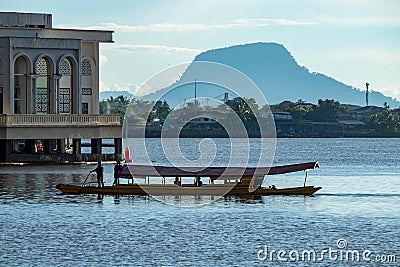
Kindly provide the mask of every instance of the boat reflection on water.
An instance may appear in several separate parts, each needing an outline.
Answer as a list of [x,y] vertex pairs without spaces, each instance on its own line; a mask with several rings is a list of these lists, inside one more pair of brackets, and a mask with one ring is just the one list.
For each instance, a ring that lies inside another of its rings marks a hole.
[[251,196],[251,195],[249,196],[224,196],[224,198],[223,198],[225,202],[230,202],[246,204],[264,204],[265,202],[262,195],[255,195]]

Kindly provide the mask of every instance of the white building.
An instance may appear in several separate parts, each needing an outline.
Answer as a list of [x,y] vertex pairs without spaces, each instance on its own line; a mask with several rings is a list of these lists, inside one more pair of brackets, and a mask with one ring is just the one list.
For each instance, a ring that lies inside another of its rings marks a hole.
[[[82,160],[80,144],[82,138],[91,139],[92,157],[99,158],[102,153],[101,138],[115,138],[115,156],[120,157],[121,153],[121,128],[118,116],[99,116],[99,43],[104,42],[112,43],[112,31],[103,31],[64,29],[52,29],[52,15],[8,12],[0,12],[0,161],[39,161],[43,159],[43,154],[49,155],[52,160]],[[65,154],[65,138],[73,140],[73,156]],[[45,148],[42,155],[37,150],[38,143]],[[22,142],[25,144],[23,149],[17,146]]]

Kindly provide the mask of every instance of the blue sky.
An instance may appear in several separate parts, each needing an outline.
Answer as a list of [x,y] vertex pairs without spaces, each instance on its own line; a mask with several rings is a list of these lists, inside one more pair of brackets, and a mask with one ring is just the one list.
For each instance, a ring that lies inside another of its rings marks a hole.
[[289,0],[276,1],[260,0],[191,0],[147,1],[125,0],[103,1],[53,1],[0,0],[0,10],[7,11],[53,13],[53,26],[59,28],[80,28],[114,30],[114,44],[101,44],[101,90],[128,90],[132,92],[149,77],[164,69],[177,64],[189,62],[200,52],[210,49],[254,42],[275,42],[283,44],[292,54],[298,63],[313,71],[323,73],[347,84],[363,89],[368,80],[371,89],[399,99],[400,93],[400,0],[379,0],[375,1],[345,0],[330,1],[318,0],[293,1]]

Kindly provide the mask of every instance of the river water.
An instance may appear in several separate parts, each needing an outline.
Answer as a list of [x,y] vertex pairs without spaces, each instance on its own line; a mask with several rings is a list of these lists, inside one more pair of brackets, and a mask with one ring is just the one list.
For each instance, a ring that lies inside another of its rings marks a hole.
[[[259,199],[220,199],[210,204],[187,207],[169,205],[151,198],[139,197],[122,197],[115,199],[111,195],[99,200],[97,196],[63,196],[54,188],[57,183],[81,183],[91,169],[95,169],[95,164],[0,166],[0,266],[238,266],[309,266],[315,264],[322,266],[400,266],[400,139],[372,139],[278,139],[274,165],[288,164],[318,160],[320,168],[309,172],[308,184],[323,187],[314,197],[290,196],[270,196]],[[301,186],[305,175],[300,173],[267,177],[265,185],[274,184],[278,187]],[[224,165],[230,153],[226,147],[227,139],[215,139],[218,150],[213,165]],[[148,140],[148,147],[151,158],[158,164],[167,164],[165,157],[159,151],[157,140]],[[199,157],[198,140],[186,139],[182,144],[182,150],[190,157]],[[112,183],[112,164],[105,164],[105,183]],[[131,147],[132,158],[140,162],[141,152]],[[257,150],[257,141],[251,141],[252,150]]]

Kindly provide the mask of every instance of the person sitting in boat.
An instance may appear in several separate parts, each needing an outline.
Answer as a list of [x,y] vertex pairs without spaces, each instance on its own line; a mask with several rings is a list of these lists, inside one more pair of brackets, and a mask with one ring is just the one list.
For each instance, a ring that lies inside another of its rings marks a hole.
[[269,188],[273,190],[277,188],[276,187],[275,185],[271,185],[273,186],[269,186],[271,187]]
[[174,184],[180,186],[181,186],[181,182],[179,178],[180,177],[175,177]]
[[103,176],[104,170],[101,164],[101,160],[99,160],[98,163],[97,167],[89,173],[96,172],[97,180],[99,189],[100,187],[104,187],[104,183]]
[[196,177],[196,179],[194,185],[195,187],[199,187],[203,185],[203,182],[201,181],[201,177]]
[[113,186],[119,185],[119,174],[122,168],[122,166],[119,159],[118,161],[117,159],[116,164],[114,167],[114,179]]

